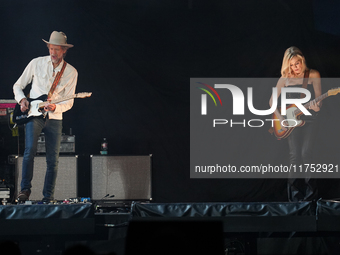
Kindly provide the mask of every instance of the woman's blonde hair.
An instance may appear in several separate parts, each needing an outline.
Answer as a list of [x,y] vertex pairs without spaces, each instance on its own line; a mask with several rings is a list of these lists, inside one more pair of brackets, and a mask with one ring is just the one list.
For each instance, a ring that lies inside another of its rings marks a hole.
[[301,50],[294,46],[292,46],[285,51],[281,69],[281,73],[282,77],[288,77],[292,72],[292,71],[290,67],[290,62],[293,57],[297,57],[301,60],[302,66],[302,72],[304,72],[307,68],[305,59],[301,51]]

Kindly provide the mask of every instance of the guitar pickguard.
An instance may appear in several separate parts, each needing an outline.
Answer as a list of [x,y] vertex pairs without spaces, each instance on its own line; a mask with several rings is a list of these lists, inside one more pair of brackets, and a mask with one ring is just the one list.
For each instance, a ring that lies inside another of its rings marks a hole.
[[30,108],[28,113],[28,117],[37,116],[39,116],[45,113],[45,111],[43,109],[39,108],[39,104],[44,102],[41,100],[35,100],[30,103]]
[[296,115],[295,117],[295,113],[294,113],[297,108],[298,107],[291,107],[286,110],[286,115],[284,116],[288,124],[284,126],[289,127],[294,127],[301,126],[303,123],[303,121],[298,119]]

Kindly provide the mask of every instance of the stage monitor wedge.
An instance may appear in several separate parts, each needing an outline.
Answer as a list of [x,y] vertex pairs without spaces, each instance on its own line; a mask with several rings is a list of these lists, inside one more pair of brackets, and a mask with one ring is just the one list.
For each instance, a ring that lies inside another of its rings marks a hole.
[[147,201],[152,200],[151,191],[151,161],[152,155],[124,156],[97,156],[91,155],[91,199],[96,200],[110,199],[117,200],[122,200]]

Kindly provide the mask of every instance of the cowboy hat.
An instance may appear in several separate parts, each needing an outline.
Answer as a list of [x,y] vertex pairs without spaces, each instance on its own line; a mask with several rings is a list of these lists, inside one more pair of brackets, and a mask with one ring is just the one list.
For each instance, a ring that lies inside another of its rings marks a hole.
[[42,39],[45,43],[50,44],[61,46],[65,46],[70,48],[74,46],[75,45],[69,44],[67,44],[67,37],[65,33],[61,32],[53,31],[51,34],[49,42],[43,39]]

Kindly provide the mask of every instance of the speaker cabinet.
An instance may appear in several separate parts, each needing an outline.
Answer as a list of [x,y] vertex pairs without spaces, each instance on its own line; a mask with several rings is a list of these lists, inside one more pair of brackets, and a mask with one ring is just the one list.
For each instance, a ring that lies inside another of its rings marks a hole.
[[94,200],[108,199],[114,195],[113,200],[151,200],[151,155],[147,155],[145,156],[91,156],[91,190],[92,196],[90,197]]
[[[55,189],[54,198],[57,200],[62,200],[77,197],[77,166],[78,156],[60,156],[59,159],[58,171]],[[31,191],[30,200],[40,200],[44,197],[42,193],[44,184],[46,169],[46,156],[36,156],[34,161],[34,165],[32,185]],[[21,189],[22,169],[22,165],[23,157],[19,157],[17,161],[18,184],[17,187],[19,193]]]

